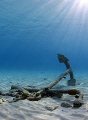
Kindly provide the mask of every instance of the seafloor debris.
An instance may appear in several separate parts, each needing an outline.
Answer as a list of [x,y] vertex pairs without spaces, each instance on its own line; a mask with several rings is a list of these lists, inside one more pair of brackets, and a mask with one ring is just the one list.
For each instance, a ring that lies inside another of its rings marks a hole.
[[60,106],[51,107],[53,106],[45,106],[45,109],[49,111],[52,111],[58,108]]
[[63,107],[67,107],[65,108],[72,107],[72,106],[70,103],[66,102],[62,102],[61,105]]
[[[75,95],[75,99],[76,98],[74,102],[73,103],[73,108],[74,107],[78,107],[82,106],[83,102],[82,99],[83,101],[83,93],[80,91],[76,89],[60,90],[56,89],[52,89],[53,87],[54,86],[62,79],[68,74],[70,75],[70,80],[68,80],[68,87],[69,85],[71,86],[75,86],[76,80],[74,78],[73,72],[71,68],[69,63],[68,62],[69,60],[63,55],[58,53],[58,55],[57,53],[58,59],[60,63],[64,63],[65,64],[67,69],[55,79],[52,82],[45,86],[39,89],[35,89],[37,88],[31,86],[23,87],[15,85],[12,85],[10,91],[9,89],[9,93],[4,93],[0,92],[0,95],[5,96],[9,96],[14,97],[12,101],[8,101],[11,102],[15,102],[19,100],[22,100],[27,99],[33,101],[37,101],[46,96],[46,97],[49,96],[59,96],[57,97],[61,98],[63,94]],[[72,105],[70,105],[67,103],[62,103],[61,106],[67,107],[71,107]]]
[[1,105],[4,101],[5,102],[7,101],[3,98],[0,99],[0,103]]

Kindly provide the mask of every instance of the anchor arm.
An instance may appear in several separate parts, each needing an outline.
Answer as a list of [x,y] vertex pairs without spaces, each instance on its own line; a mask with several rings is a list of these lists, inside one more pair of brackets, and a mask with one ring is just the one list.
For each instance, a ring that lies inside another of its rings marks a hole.
[[74,78],[73,72],[70,65],[68,61],[69,61],[68,58],[67,59],[64,55],[57,53],[57,56],[60,63],[64,63],[67,69],[70,69],[69,73],[70,75],[70,80],[68,80],[68,86],[73,85],[71,86],[75,86],[76,80]]

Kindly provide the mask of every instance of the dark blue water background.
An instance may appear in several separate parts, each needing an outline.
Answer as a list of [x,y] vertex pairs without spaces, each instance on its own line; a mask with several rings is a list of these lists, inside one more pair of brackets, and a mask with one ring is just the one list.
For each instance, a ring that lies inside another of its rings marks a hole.
[[80,0],[0,0],[0,69],[3,70],[59,70],[63,68],[64,70],[65,66],[66,65],[58,63],[57,54],[58,52],[65,55],[70,61],[69,61],[74,71],[88,71],[88,6],[85,5],[87,4],[80,5]]

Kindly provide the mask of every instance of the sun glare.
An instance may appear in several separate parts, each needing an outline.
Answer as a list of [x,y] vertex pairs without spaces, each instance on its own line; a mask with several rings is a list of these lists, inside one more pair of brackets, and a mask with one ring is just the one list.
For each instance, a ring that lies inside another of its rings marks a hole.
[[86,5],[88,6],[88,0],[80,0],[80,4],[81,6]]

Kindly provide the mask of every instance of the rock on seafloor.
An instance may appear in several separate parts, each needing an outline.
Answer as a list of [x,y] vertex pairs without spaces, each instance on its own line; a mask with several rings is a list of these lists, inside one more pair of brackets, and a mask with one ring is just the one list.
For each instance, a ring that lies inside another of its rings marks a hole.
[[72,105],[70,103],[66,102],[62,102],[61,105],[61,107],[66,107],[64,108],[72,107]]

